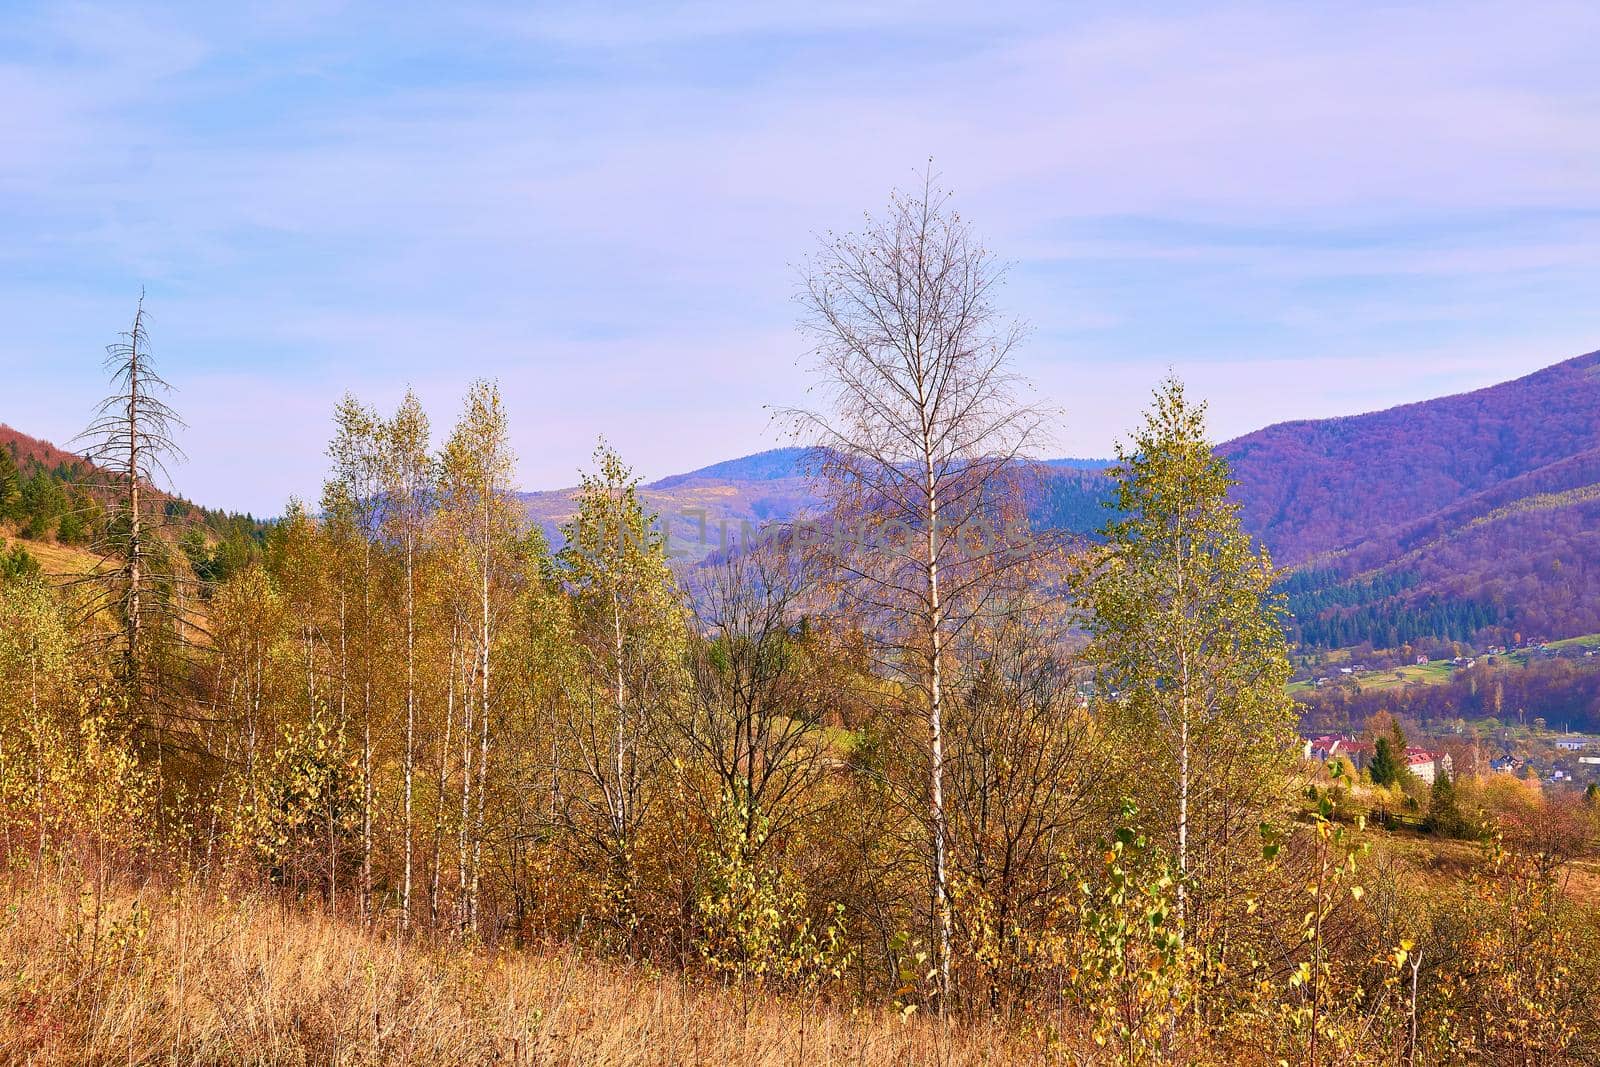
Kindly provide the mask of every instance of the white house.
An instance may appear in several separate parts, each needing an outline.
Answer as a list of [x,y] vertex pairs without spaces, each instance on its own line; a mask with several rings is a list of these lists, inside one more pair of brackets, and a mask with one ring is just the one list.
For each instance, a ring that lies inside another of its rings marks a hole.
[[1431,784],[1441,772],[1446,776],[1453,777],[1453,761],[1447,753],[1437,753],[1417,747],[1408,747],[1406,753],[1408,770],[1423,781]]

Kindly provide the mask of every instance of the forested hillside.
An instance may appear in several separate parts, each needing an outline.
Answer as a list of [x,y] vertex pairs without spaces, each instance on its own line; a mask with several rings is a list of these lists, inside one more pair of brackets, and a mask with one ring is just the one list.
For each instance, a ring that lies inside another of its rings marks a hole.
[[1520,379],[1465,394],[1425,401],[1371,414],[1274,425],[1221,446],[1245,490],[1240,497],[1247,526],[1272,545],[1281,565],[1299,565],[1321,554],[1374,540],[1387,531],[1435,514],[1476,494],[1600,447],[1600,351],[1562,362]]
[[1302,642],[1334,648],[1366,642],[1383,648],[1428,638],[1484,643],[1522,638],[1559,638],[1600,630],[1600,381],[1600,353],[1590,353],[1495,387],[1357,417],[1276,425],[1221,446],[1236,472],[1245,523],[1272,548],[1276,562],[1296,569],[1287,586]]
[[[93,550],[104,546],[112,531],[106,503],[115,488],[103,472],[87,459],[0,423],[0,537],[9,534],[28,543],[14,546],[7,565],[14,569],[30,567],[29,556],[52,556],[52,570],[79,569],[93,564]],[[159,505],[161,521],[207,587],[239,569],[262,545],[266,524],[250,515],[238,515],[207,508],[152,486],[151,499]],[[50,551],[56,546],[75,551],[65,555],[79,566],[65,566],[62,554]]]

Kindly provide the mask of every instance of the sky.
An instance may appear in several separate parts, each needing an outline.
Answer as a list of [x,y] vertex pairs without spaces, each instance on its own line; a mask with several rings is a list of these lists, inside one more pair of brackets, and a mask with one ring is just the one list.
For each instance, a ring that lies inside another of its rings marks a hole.
[[1600,4],[917,4],[900,2],[371,4],[284,0],[268,5],[0,4],[0,421],[63,444],[81,430],[106,387],[100,361],[145,289],[154,351],[187,424],[175,488],[203,504],[275,515],[292,495],[318,497],[334,403],[347,391],[386,410],[414,387],[443,436],[473,378],[498,379],[511,414],[522,485],[532,490],[572,484],[602,434],[648,479],[781,444],[764,407],[805,401],[805,342],[796,330],[796,275],[824,232],[852,229],[933,163],[956,206],[1009,269],[999,304],[1031,327],[1016,366],[1061,416],[1045,453],[1105,456],[1170,368],[1208,401],[1218,440],[1282,420],[1354,413],[1494,383],[1600,347]]

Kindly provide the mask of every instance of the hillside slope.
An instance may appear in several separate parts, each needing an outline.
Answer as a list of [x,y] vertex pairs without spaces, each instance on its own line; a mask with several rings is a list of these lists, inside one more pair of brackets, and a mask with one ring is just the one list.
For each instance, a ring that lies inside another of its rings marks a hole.
[[29,435],[0,421],[0,446],[9,452],[20,468],[34,462],[48,468],[69,467],[83,463],[80,457],[49,442]]
[[1274,425],[1219,447],[1234,467],[1245,525],[1270,548],[1277,562],[1297,570],[1287,586],[1304,643],[1335,647],[1368,641],[1382,648],[1428,638],[1477,641],[1568,636],[1600,629],[1600,352],[1593,352],[1500,385],[1360,416]]
[[1319,554],[1373,538],[1394,527],[1422,519],[1482,491],[1570,459],[1600,444],[1600,352],[1591,352],[1510,382],[1471,392],[1350,417],[1276,424],[1225,444],[1218,450],[1230,460],[1242,487],[1240,497],[1246,525],[1270,546],[1281,564],[1297,565]]
[[[90,547],[104,539],[107,523],[106,502],[115,492],[106,488],[106,475],[83,457],[0,423],[0,548],[8,539],[17,539],[48,575],[72,577],[94,568],[101,557]],[[225,567],[220,558],[240,562],[265,539],[266,524],[251,517],[204,508],[160,488],[146,486],[146,499],[164,520],[153,527],[157,536],[173,541],[186,537],[183,551],[206,580],[219,577]]]

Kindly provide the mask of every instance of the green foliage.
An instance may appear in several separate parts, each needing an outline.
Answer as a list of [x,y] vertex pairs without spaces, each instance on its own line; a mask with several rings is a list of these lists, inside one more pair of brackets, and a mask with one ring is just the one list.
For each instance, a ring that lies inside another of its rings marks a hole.
[[1457,787],[1451,776],[1439,767],[1430,790],[1429,804],[1424,826],[1430,833],[1452,838],[1469,836],[1472,826],[1460,809]]
[[838,979],[848,965],[850,955],[844,941],[843,907],[837,903],[822,912],[824,920],[815,917],[806,891],[763,855],[771,831],[768,818],[726,798],[713,825],[713,838],[702,851],[702,880],[695,907],[702,928],[697,945],[702,959],[712,971],[742,986],[772,984],[794,987]]
[[83,516],[76,510],[70,510],[61,515],[56,528],[55,535],[58,542],[65,545],[82,545],[90,539],[90,530]]
[[38,577],[41,572],[41,567],[37,559],[21,544],[15,544],[8,550],[0,550],[0,583]]
[[53,478],[43,467],[38,467],[23,485],[21,496],[23,520],[20,530],[21,535],[30,539],[41,539],[54,531],[62,515],[68,509],[68,500],[60,482]]
[[21,518],[21,476],[9,448],[0,447],[0,522],[15,521]]
[[1120,1063],[1160,1062],[1170,1054],[1177,1031],[1193,1005],[1196,952],[1186,944],[1178,913],[1180,875],[1169,857],[1135,826],[1139,809],[1125,801],[1121,824],[1104,847],[1101,868],[1077,878],[1077,897],[1070,916],[1075,934],[1057,948],[1059,962],[1065,966],[1075,1001],[1089,1013],[1095,1044],[1114,1049]]
[[1381,736],[1376,739],[1374,755],[1369,767],[1369,774],[1374,785],[1385,787],[1399,785],[1406,771],[1396,755],[1393,743],[1389,737]]

